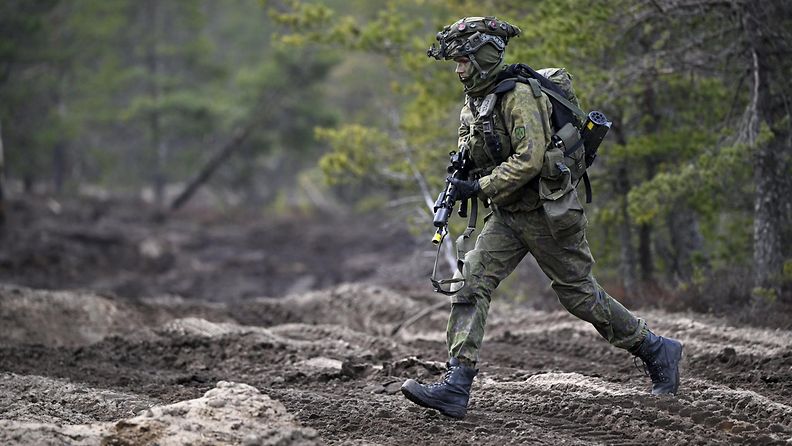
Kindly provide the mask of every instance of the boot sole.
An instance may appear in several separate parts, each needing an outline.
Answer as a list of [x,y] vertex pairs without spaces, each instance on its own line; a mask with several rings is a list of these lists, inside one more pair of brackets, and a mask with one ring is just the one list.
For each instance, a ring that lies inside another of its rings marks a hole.
[[433,409],[438,411],[442,414],[451,418],[458,419],[463,419],[466,413],[466,410],[460,412],[458,411],[449,411],[437,408],[430,405],[422,400],[416,395],[411,392],[409,388],[410,380],[401,386],[401,391],[404,396],[410,401],[422,407]]

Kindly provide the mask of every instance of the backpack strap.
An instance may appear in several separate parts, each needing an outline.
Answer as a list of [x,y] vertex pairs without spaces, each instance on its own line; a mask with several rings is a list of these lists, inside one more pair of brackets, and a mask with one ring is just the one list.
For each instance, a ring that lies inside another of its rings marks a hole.
[[589,178],[588,173],[587,171],[584,171],[582,178],[584,182],[585,189],[586,195],[586,203],[591,203],[592,201],[592,189],[591,182]]
[[[587,116],[585,112],[565,98],[564,96],[555,91],[540,85],[541,91],[542,91],[552,97],[557,101],[570,110],[582,120],[581,122],[585,120]],[[534,79],[528,79],[529,84],[533,85],[534,83],[538,84],[538,81]]]
[[537,80],[530,78],[526,80],[531,89],[534,97],[539,99],[542,95],[542,90],[541,86]]

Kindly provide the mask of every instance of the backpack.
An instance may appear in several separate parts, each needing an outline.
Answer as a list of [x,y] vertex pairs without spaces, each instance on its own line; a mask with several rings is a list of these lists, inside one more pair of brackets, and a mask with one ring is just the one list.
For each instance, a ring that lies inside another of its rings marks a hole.
[[603,113],[595,110],[587,114],[582,111],[572,85],[572,76],[563,68],[547,68],[536,71],[524,64],[516,64],[506,67],[507,78],[498,83],[493,92],[496,103],[504,93],[514,89],[517,82],[528,84],[538,99],[545,92],[552,104],[551,125],[554,131],[548,150],[559,148],[557,167],[562,171],[569,171],[572,180],[576,185],[582,178],[586,189],[586,202],[590,203],[592,199],[591,184],[586,170],[595,160],[598,148],[608,131],[611,125]]

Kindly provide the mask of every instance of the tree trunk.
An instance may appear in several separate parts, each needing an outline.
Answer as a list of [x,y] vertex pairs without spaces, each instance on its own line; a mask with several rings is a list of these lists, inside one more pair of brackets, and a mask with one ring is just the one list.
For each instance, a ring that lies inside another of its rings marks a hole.
[[693,277],[694,269],[694,254],[703,250],[703,236],[701,235],[698,215],[683,202],[675,206],[667,216],[667,225],[669,229],[672,250],[671,265],[669,273],[678,284],[689,283]]
[[53,149],[52,156],[53,184],[54,192],[58,194],[62,193],[64,188],[66,167],[66,152],[65,143],[61,141],[62,142],[57,142]]
[[620,245],[620,265],[619,269],[624,289],[629,294],[634,294],[636,291],[636,265],[635,252],[632,240],[632,227],[628,210],[628,202],[627,195],[629,191],[629,183],[625,166],[623,165],[618,169],[617,190],[619,194],[621,221],[618,229]]
[[[749,4],[744,23],[748,36],[752,65],[753,90],[748,114],[749,118],[749,144],[755,147],[753,159],[753,169],[755,185],[753,239],[754,243],[753,264],[753,286],[762,295],[766,295],[766,291],[777,294],[780,290],[783,264],[782,242],[783,214],[785,199],[783,192],[787,164],[785,154],[790,148],[788,143],[790,134],[789,125],[783,122],[789,118],[786,106],[771,90],[770,80],[774,78],[779,79],[786,79],[786,73],[776,73],[772,77],[771,70],[784,70],[784,64],[772,61],[772,45],[757,27],[763,18],[763,10],[758,6]],[[757,142],[762,122],[766,123],[774,133],[773,138],[765,143]]]
[[[655,283],[654,270],[654,259],[652,247],[652,238],[653,226],[649,223],[642,223],[639,228],[639,260],[642,282],[650,287],[654,287]],[[644,132],[648,135],[656,134],[660,128],[661,117],[657,110],[655,86],[655,74],[650,72],[646,75],[642,101],[643,114],[649,118],[646,122]],[[650,180],[656,175],[656,161],[650,157],[645,160],[645,165],[646,179]],[[648,52],[650,45],[647,41],[642,43]]]
[[215,153],[194,178],[192,178],[186,187],[174,201],[170,207],[171,211],[177,210],[183,206],[203,184],[205,184],[218,168],[237,150],[241,147],[252,131],[255,124],[250,123],[247,127],[237,130],[232,138],[228,143]]
[[165,186],[167,182],[166,171],[166,166],[168,154],[168,149],[161,132],[161,117],[158,109],[161,95],[159,80],[160,62],[157,52],[157,44],[159,36],[158,0],[151,0],[147,2],[146,13],[146,18],[149,35],[147,36],[146,61],[147,72],[149,79],[149,90],[154,105],[149,117],[150,142],[154,151],[153,184],[154,199],[157,207],[162,209],[165,199]]
[[4,235],[4,231],[6,222],[6,214],[5,197],[6,193],[5,188],[5,180],[4,153],[4,149],[2,135],[2,122],[0,122],[0,235]]
[[27,194],[33,193],[35,185],[35,179],[32,173],[27,172],[22,175],[22,183],[23,191]]
[[779,163],[777,151],[784,149],[783,142],[776,138],[772,141],[758,148],[754,156],[754,179],[756,186],[756,193],[754,201],[754,224],[753,228],[754,250],[753,257],[754,279],[754,287],[771,290],[779,287],[783,262],[781,238],[783,193],[782,188],[783,182],[779,178]]
[[[66,180],[68,165],[67,143],[63,134],[59,134],[52,151],[52,166],[53,187],[56,194],[62,194]],[[67,113],[66,105],[64,100],[66,87],[65,82],[65,73],[63,68],[59,68],[60,72],[56,105],[58,116],[61,122],[65,121]]]
[[639,245],[638,249],[639,255],[639,262],[642,282],[649,284],[654,282],[654,263],[653,254],[651,246],[652,240],[652,225],[644,223],[639,226]]

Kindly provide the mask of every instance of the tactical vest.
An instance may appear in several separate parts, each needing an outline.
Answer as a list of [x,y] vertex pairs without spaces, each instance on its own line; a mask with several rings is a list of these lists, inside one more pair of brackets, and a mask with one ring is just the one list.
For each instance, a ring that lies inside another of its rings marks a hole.
[[463,144],[469,144],[471,157],[476,168],[469,173],[475,179],[489,174],[498,165],[507,159],[513,150],[509,133],[506,129],[505,122],[499,106],[501,101],[494,96],[489,96],[482,98],[466,98],[467,109],[463,111],[461,118],[462,123],[459,134]]

